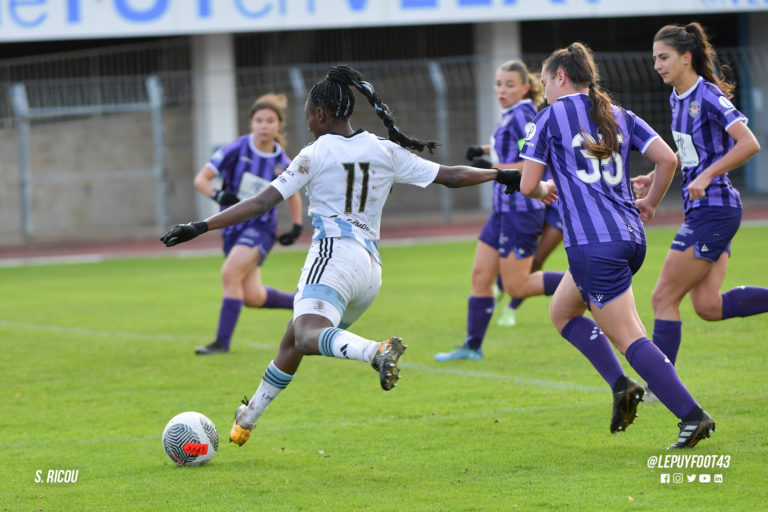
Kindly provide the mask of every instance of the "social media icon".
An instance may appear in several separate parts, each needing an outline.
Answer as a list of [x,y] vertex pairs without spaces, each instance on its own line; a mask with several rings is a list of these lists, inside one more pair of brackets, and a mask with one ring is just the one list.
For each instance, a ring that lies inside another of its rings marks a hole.
[[695,481],[697,476],[696,474],[691,474],[693,475],[687,475],[687,481],[689,482],[693,482]]
[[715,474],[714,477],[714,482],[717,483],[722,483],[723,481],[723,475],[721,474]]
[[683,474],[681,473],[674,473],[672,479],[674,484],[675,483],[682,483],[683,481]]
[[661,474],[660,477],[660,482],[663,483],[669,483],[670,481],[670,474]]
[[699,477],[699,482],[702,483],[709,483],[711,480],[711,475],[707,474],[700,474]]

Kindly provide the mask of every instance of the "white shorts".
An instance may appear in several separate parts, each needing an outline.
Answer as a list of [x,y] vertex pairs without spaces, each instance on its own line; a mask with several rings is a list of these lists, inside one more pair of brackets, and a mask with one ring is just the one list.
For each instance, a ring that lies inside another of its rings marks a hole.
[[293,318],[306,314],[320,315],[331,321],[334,326],[346,328],[359,318],[372,303],[379,291],[381,284],[381,264],[357,241],[350,238],[329,238],[313,241],[306,258],[295,296]]

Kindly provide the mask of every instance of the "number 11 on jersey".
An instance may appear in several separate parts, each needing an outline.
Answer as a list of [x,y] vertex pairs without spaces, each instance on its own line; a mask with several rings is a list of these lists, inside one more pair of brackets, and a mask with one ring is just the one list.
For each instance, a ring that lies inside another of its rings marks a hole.
[[[355,181],[356,167],[355,163],[344,163],[343,166],[347,175],[346,184],[347,182],[345,197],[345,213],[352,213],[352,208],[353,192]],[[364,211],[368,193],[370,163],[366,162],[358,162],[357,165],[362,173],[362,178],[360,196],[360,204],[357,211],[362,212]]]

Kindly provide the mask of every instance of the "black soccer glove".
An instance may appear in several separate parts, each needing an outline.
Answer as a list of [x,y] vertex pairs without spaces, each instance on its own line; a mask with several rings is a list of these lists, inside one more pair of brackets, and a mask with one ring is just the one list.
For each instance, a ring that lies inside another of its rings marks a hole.
[[468,146],[466,152],[466,160],[471,161],[477,157],[483,156],[485,153],[482,147],[478,145],[474,145],[472,146]]
[[474,167],[485,169],[490,169],[492,168],[492,164],[488,159],[479,157],[473,159],[470,165]]
[[286,246],[291,245],[297,240],[300,235],[302,231],[302,224],[294,224],[292,229],[288,232],[283,234],[278,237],[278,242],[282,245]]
[[161,237],[160,239],[168,248],[178,244],[188,241],[208,231],[208,224],[204,221],[199,221],[190,223],[177,225]]
[[239,202],[240,200],[236,194],[232,192],[227,190],[220,189],[213,191],[210,197],[218,203],[223,206],[230,206]]
[[497,175],[495,181],[501,184],[506,185],[504,193],[511,194],[520,190],[521,172],[516,169],[497,169]]

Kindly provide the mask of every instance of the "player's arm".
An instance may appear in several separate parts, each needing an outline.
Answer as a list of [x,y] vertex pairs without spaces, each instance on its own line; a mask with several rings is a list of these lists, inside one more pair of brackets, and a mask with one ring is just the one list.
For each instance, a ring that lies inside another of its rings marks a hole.
[[708,187],[712,179],[735,169],[747,162],[750,158],[760,150],[760,145],[752,132],[743,121],[735,122],[728,128],[727,133],[733,138],[735,142],[734,146],[719,159],[715,161],[708,167],[688,185],[689,197],[693,200],[704,197],[706,188]]
[[213,180],[217,175],[216,171],[207,164],[196,175],[193,182],[195,188],[207,197],[209,197],[218,203],[224,206],[228,206],[236,203],[240,200],[235,193],[230,191],[214,188]]
[[545,170],[545,165],[536,161],[526,159],[524,162],[520,189],[523,194],[530,198],[539,199],[546,204],[552,204],[557,198],[556,188],[553,180],[541,181]]
[[635,204],[640,212],[642,221],[647,222],[651,220],[655,214],[655,210],[669,187],[676,171],[677,166],[679,159],[667,144],[660,138],[656,138],[650,144],[643,155],[654,163],[655,167],[652,173],[654,177],[645,196],[637,200]]
[[274,186],[270,185],[260,193],[202,221],[178,225],[162,236],[161,240],[166,246],[170,247],[192,239],[210,230],[217,229],[236,224],[262,215],[283,201],[283,196]]
[[457,188],[475,185],[495,180],[500,183],[505,184],[510,191],[519,189],[519,180],[520,174],[518,170],[486,169],[478,168],[461,165],[455,166],[449,166],[441,165],[433,182],[443,185],[450,188]]
[[302,210],[302,201],[300,193],[298,192],[285,199],[293,225],[291,230],[278,236],[278,242],[282,245],[291,245],[298,239],[303,229]]

